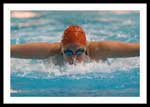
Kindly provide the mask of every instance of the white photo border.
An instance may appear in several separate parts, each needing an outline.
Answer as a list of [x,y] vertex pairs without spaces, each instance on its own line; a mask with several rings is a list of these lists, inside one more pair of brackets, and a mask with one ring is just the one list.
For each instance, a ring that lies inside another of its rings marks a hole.
[[[67,4],[30,4],[15,4],[5,3],[3,7],[4,7],[4,25],[4,36],[3,34],[4,40],[4,82],[3,80],[4,88],[4,94],[3,99],[4,97],[4,103],[12,103],[10,104],[16,103],[14,104],[29,103],[36,104],[40,103],[50,104],[50,103],[54,104],[65,103],[76,104],[74,103],[87,104],[105,104],[128,103],[147,103],[147,61],[146,63],[147,55],[147,29],[147,25],[146,27],[147,21],[147,5],[143,3],[139,4],[132,4],[122,4],[124,3],[117,4],[113,3],[113,4]],[[138,97],[11,97],[10,94],[10,12],[13,10],[87,10],[91,11],[96,10],[133,10],[140,11],[140,47],[143,47],[141,48],[140,49],[140,96]]]

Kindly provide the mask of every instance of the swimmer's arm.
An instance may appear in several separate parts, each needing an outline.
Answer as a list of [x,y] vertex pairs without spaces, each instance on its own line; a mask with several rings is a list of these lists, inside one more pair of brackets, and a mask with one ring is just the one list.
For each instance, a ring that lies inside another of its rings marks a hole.
[[132,43],[117,41],[101,41],[97,42],[91,42],[89,46],[89,51],[90,49],[89,55],[90,53],[91,58],[96,59],[104,59],[104,60],[108,58],[126,57],[132,57],[139,56],[140,51],[140,47],[139,43]]
[[28,43],[22,44],[12,45],[11,48],[11,57],[16,58],[20,58],[31,59],[29,58],[34,59],[41,59],[46,58],[53,55],[58,54],[60,51],[60,43],[54,43],[40,42],[36,42],[34,43]]

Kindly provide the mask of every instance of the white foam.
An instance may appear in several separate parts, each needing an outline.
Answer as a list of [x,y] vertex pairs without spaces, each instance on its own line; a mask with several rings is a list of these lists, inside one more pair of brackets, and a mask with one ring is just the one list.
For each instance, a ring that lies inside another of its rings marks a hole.
[[55,65],[51,62],[47,63],[46,61],[46,64],[43,60],[39,60],[35,61],[30,59],[19,59],[11,58],[11,72],[14,73],[19,76],[25,76],[39,78],[46,78],[60,76],[71,76],[73,77],[75,75],[83,75],[89,73],[95,72],[104,73],[109,73],[119,71],[125,72],[126,71],[133,71],[130,69],[139,68],[139,57],[132,57],[130,58],[123,58],[109,59],[105,62],[99,61],[100,62],[95,62],[83,63],[75,65],[71,65],[67,64],[66,65],[61,67],[57,65]]

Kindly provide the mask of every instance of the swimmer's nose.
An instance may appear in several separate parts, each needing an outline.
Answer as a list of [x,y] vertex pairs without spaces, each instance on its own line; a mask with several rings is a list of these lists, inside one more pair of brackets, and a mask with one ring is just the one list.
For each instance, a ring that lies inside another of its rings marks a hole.
[[72,58],[73,60],[76,59],[77,56],[76,55],[72,55]]

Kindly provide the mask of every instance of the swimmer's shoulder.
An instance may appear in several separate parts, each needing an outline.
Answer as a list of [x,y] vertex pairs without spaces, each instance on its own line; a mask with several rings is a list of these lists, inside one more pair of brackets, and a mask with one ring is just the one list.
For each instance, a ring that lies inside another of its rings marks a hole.
[[87,54],[90,55],[92,55],[92,53],[96,48],[98,46],[99,42],[95,41],[87,41],[87,48],[86,46],[87,50]]
[[50,47],[48,49],[49,53],[49,56],[52,56],[61,54],[61,43],[59,42],[55,42],[53,43],[49,43],[46,45]]
[[94,60],[101,60],[99,59],[104,60],[105,60],[107,59],[103,56],[105,56],[104,53],[105,55],[104,51],[105,49],[103,45],[103,41],[88,41],[87,44],[87,53],[90,58]]

